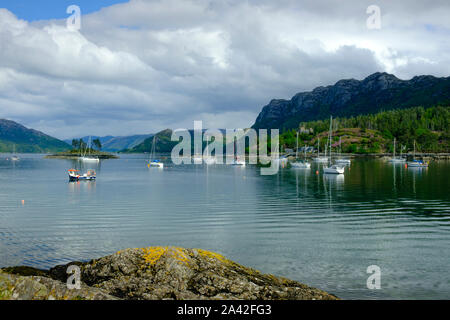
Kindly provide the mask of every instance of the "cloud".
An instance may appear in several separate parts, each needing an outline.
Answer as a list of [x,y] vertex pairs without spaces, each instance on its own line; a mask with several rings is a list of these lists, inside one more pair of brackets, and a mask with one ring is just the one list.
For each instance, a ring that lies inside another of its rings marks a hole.
[[197,0],[132,0],[127,3],[114,5],[82,17],[81,32],[72,32],[65,27],[65,21],[57,20],[30,23],[18,19],[6,9],[0,9],[0,115],[62,138],[84,135],[120,135],[155,132],[165,128],[192,127],[194,120],[204,120],[206,126],[223,128],[232,126],[245,127],[252,124],[262,106],[273,98],[289,98],[299,91],[310,90],[317,86],[332,84],[343,78],[363,78],[376,71],[389,71],[402,78],[410,78],[419,74],[450,75],[449,20],[450,7],[447,1],[436,1],[426,5],[421,1],[410,1],[407,6],[390,1],[378,1],[382,16],[382,29],[369,31],[366,26],[366,9],[371,3],[364,1],[305,1],[283,0],[277,1]]

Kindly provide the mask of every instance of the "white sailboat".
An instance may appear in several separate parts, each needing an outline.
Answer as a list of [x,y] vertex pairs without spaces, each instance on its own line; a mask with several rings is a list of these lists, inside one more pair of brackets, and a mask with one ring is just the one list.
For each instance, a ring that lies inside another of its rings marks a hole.
[[402,163],[406,162],[406,159],[402,157],[402,153],[401,152],[400,158],[396,158],[395,154],[396,148],[396,140],[394,137],[394,145],[393,158],[389,159],[389,162],[394,163]]
[[11,156],[11,160],[14,161],[19,161],[20,159],[16,154],[15,143],[13,146],[13,155]]
[[318,149],[317,147],[318,153],[316,158],[314,158],[315,163],[316,162],[323,163],[325,162],[328,162],[328,157],[326,157],[326,155],[321,157],[320,154],[320,138],[318,138]]
[[305,144],[304,151],[304,160],[302,161],[297,161],[298,157],[298,131],[297,133],[296,152],[296,161],[290,164],[294,168],[309,169],[311,166],[311,164],[306,161],[306,146]]
[[[351,160],[349,159],[343,158],[341,157],[342,151],[342,145],[341,138],[340,136],[339,141],[340,158],[336,159],[335,162],[336,164],[349,165],[351,164]],[[331,153],[330,154],[331,156]]]
[[330,117],[330,128],[328,140],[329,141],[330,163],[331,165],[328,167],[324,168],[324,173],[327,174],[344,174],[345,168],[346,167],[338,164],[332,164],[331,158],[332,154],[332,147],[331,149],[332,141],[332,117]]
[[95,157],[90,155],[91,143],[91,137],[89,137],[87,148],[86,148],[84,156],[83,156],[79,159],[84,162],[98,162],[101,160],[97,157]]
[[408,161],[407,164],[408,167],[412,167],[427,168],[429,163],[421,160],[416,160],[415,157],[416,142],[414,139],[414,146],[413,157],[413,161]]
[[209,145],[208,140],[207,142],[204,155],[203,157],[203,161],[204,161],[206,165],[211,165],[216,164],[216,158],[209,154]]
[[147,166],[150,168],[150,167],[163,168],[164,166],[163,162],[162,162],[158,159],[155,158],[156,148],[156,134],[153,138],[152,142],[152,146],[150,156],[149,161]]

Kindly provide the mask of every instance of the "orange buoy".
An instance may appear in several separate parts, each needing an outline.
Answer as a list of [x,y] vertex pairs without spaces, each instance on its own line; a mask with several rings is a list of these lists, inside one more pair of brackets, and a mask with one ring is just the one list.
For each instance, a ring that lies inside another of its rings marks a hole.
[[320,174],[319,173],[318,169],[317,171],[316,169],[316,175]]
[[21,200],[22,205],[24,205],[25,201],[26,200]]
[[405,162],[405,168],[407,168],[407,164]]

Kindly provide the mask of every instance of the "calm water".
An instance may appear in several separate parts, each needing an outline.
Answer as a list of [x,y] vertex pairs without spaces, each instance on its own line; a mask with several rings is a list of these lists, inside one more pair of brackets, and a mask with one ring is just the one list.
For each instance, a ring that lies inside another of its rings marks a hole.
[[[147,168],[144,155],[123,156],[118,160],[108,160],[89,166],[97,170],[97,182],[68,183],[66,170],[79,164],[68,160],[47,160],[41,155],[21,155],[21,161],[13,163],[4,159],[10,155],[2,154],[0,158],[0,266],[24,265],[45,268],[75,260],[86,260],[110,254],[123,248],[162,245],[204,248],[219,252],[238,262],[265,272],[288,277],[325,290],[347,299],[383,299],[387,298],[406,299],[450,299],[450,162],[435,162],[426,170],[415,170],[377,160],[356,160],[343,177],[316,175],[316,166],[309,170],[284,169],[274,176],[260,176],[258,168],[251,166],[245,168],[225,166],[173,166],[169,161],[163,171]],[[378,265],[381,269],[381,290],[369,290],[366,286],[368,265]]]

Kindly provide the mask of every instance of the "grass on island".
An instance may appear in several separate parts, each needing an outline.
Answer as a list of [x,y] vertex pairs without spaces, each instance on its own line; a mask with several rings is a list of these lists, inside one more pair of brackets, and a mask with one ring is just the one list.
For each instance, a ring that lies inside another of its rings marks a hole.
[[79,158],[81,153],[82,156],[86,154],[87,155],[100,158],[101,159],[115,159],[119,158],[118,156],[111,153],[97,150],[93,149],[88,150],[80,153],[80,150],[74,149],[71,150],[47,155],[46,158],[61,158],[72,159]]

